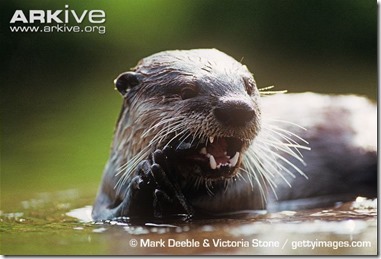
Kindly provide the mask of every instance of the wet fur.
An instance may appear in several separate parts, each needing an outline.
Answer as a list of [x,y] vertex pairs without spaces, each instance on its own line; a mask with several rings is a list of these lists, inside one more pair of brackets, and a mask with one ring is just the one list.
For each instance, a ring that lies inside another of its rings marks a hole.
[[[216,50],[194,50],[190,52],[184,51],[162,52],[142,60],[133,70],[141,75],[141,84],[126,91],[123,105],[117,124],[110,157],[106,166],[102,182],[92,216],[96,219],[106,219],[119,216],[127,216],[115,208],[129,195],[130,182],[136,175],[136,169],[141,161],[148,159],[156,149],[162,149],[177,136],[184,134],[202,141],[209,136],[237,136],[245,140],[244,153],[239,171],[235,177],[222,180],[205,179],[192,172],[191,168],[177,167],[179,184],[184,195],[199,213],[226,213],[241,210],[263,209],[267,207],[276,210],[285,206],[298,207],[306,198],[321,197],[329,197],[329,203],[364,193],[364,188],[374,195],[377,163],[376,154],[376,125],[371,122],[376,119],[376,106],[363,98],[352,96],[331,97],[315,94],[283,94],[261,97],[250,72],[242,65],[230,57]],[[223,128],[215,120],[212,113],[218,99],[225,97],[244,99],[255,104],[257,118],[256,123],[244,130],[237,131],[228,127]],[[202,89],[203,99],[181,100],[179,93],[183,86],[196,84]],[[370,135],[369,145],[365,147],[362,138],[357,144],[352,139],[366,134]],[[325,200],[314,202],[314,206],[324,205]],[[366,130],[355,123],[370,125]],[[247,91],[248,83],[251,88],[249,96]],[[289,201],[296,201],[290,205]]]

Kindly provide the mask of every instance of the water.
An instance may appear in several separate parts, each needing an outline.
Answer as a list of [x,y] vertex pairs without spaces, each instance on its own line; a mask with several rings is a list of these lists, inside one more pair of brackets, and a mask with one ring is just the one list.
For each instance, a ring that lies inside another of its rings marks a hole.
[[256,212],[237,215],[232,215],[228,218],[196,220],[188,222],[173,220],[166,222],[148,222],[137,224],[125,222],[110,221],[106,223],[92,221],[90,216],[93,197],[75,189],[49,193],[41,193],[32,199],[19,201],[19,209],[12,211],[1,211],[1,253],[8,255],[153,255],[161,254],[184,255],[206,254],[211,255],[295,255],[299,254],[314,255],[373,255],[377,254],[377,201],[359,197],[355,201],[336,205],[335,207],[300,211],[283,211],[275,213],[262,213]]

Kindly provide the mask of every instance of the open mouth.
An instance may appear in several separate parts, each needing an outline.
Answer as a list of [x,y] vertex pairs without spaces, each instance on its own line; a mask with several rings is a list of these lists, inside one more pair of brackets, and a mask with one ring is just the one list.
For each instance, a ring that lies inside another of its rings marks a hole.
[[232,137],[210,137],[205,141],[186,140],[177,145],[176,152],[180,161],[189,165],[199,167],[194,172],[202,175],[203,177],[216,179],[230,178],[236,175],[241,161],[241,155],[245,141],[238,138]]

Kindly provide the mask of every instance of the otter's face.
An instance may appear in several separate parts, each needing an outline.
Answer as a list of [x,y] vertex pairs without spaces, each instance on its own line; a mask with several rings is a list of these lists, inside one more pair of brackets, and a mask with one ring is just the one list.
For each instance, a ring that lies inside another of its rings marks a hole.
[[[259,93],[252,75],[245,66],[223,53],[216,50],[192,50],[188,51],[171,51],[159,53],[142,60],[133,71],[122,74],[116,79],[116,86],[131,106],[130,114],[135,114],[136,122],[145,123],[144,130],[138,138],[145,139],[144,143],[152,144],[152,150],[169,146],[173,147],[176,159],[171,161],[177,172],[185,176],[195,176],[213,180],[232,178],[240,171],[242,156],[260,129]],[[145,105],[136,105],[136,103],[145,103]]]

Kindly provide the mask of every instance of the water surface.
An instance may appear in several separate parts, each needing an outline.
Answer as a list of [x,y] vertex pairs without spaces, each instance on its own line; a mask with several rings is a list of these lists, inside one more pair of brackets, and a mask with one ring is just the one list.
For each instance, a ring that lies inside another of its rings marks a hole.
[[9,255],[144,255],[162,254],[193,255],[199,254],[222,255],[226,254],[247,255],[295,255],[299,254],[314,255],[330,254],[341,255],[375,255],[377,251],[377,201],[358,197],[356,201],[340,204],[330,208],[296,211],[284,211],[273,213],[255,212],[247,214],[233,215],[227,218],[185,221],[179,220],[156,222],[131,223],[119,221],[93,222],[90,215],[93,197],[87,197],[78,190],[72,189],[58,192],[42,193],[31,199],[19,202],[19,209],[12,211],[1,211],[1,253]]

